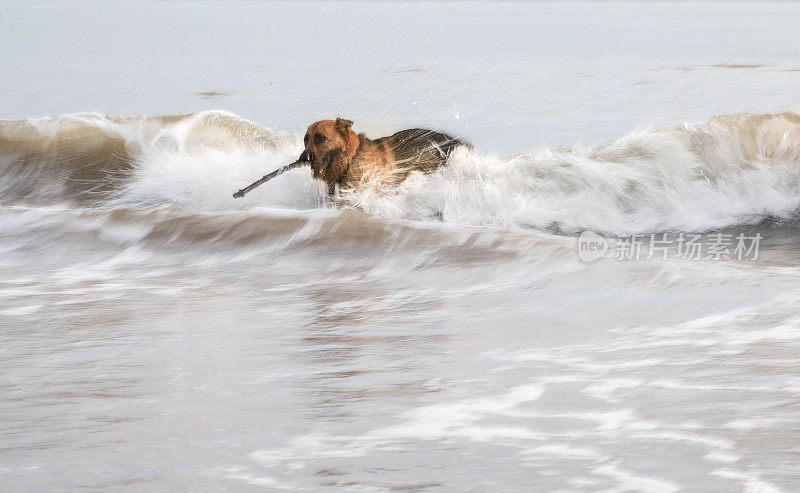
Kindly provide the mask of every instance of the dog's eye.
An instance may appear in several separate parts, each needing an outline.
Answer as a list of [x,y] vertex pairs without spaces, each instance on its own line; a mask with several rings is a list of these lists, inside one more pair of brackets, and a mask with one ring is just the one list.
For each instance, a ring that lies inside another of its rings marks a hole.
[[320,134],[316,134],[315,137],[315,143],[320,144],[326,141],[327,140],[324,136]]
[[309,135],[305,135],[303,141],[304,139],[304,144],[308,144],[309,137],[307,136]]

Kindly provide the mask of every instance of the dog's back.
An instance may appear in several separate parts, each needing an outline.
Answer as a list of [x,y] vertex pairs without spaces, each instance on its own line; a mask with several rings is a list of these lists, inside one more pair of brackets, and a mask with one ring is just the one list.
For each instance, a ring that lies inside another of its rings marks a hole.
[[468,144],[446,134],[425,129],[408,129],[396,133],[390,136],[374,140],[377,145],[387,144],[393,151],[397,168],[409,171],[418,170],[428,173],[434,171],[445,164],[448,157],[455,147]]

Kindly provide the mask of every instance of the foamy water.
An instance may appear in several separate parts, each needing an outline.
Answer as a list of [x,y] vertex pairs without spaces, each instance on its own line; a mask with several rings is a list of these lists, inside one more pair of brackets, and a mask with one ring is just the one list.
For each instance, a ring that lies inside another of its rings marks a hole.
[[[79,3],[6,4],[0,27],[18,49],[1,55],[15,68],[0,96],[0,332],[0,484],[4,489],[414,491],[794,491],[800,488],[798,213],[800,206],[800,120],[796,63],[798,4],[786,3],[351,3]],[[429,175],[415,174],[397,187],[365,186],[330,200],[306,168],[290,171],[236,201],[231,193],[300,155],[304,124],[336,115],[354,118],[356,129],[376,138],[407,126],[438,127],[475,144],[454,152],[447,166]],[[667,259],[580,261],[575,245],[583,230],[608,236],[704,233],[705,247],[714,233],[761,235],[759,255],[741,261],[679,258],[674,244]],[[21,43],[36,23],[61,26]],[[323,55],[316,51],[330,44],[352,48]]]

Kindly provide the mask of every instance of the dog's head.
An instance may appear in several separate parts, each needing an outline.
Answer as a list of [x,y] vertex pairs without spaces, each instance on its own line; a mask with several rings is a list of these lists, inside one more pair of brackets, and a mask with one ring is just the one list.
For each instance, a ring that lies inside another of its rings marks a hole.
[[314,177],[324,180],[329,183],[334,183],[345,172],[350,161],[355,154],[358,146],[358,138],[351,128],[354,122],[340,118],[335,120],[321,120],[309,126],[304,138],[305,149],[301,155],[300,160],[310,162]]

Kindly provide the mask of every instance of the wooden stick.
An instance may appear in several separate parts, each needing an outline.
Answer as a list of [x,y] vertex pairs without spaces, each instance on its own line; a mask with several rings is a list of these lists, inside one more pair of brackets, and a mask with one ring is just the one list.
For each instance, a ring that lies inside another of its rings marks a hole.
[[241,198],[257,187],[270,180],[292,169],[305,166],[310,165],[309,161],[299,160],[282,167],[266,175],[244,188],[233,194],[233,198]]

